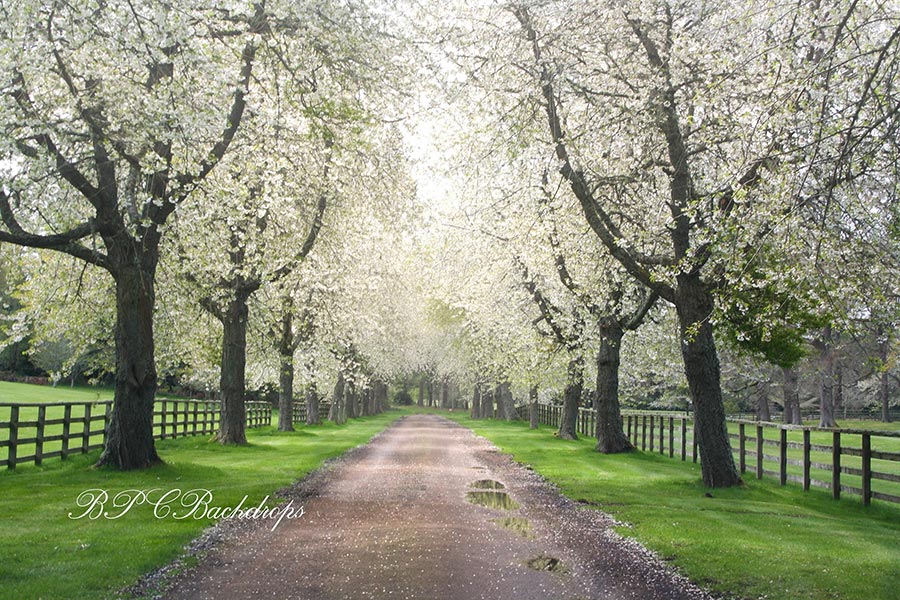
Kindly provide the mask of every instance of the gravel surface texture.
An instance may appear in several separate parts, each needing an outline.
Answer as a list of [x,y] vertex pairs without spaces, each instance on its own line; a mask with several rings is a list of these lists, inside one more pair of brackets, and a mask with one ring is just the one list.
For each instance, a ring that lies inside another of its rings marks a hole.
[[303,518],[282,521],[273,532],[270,521],[225,521],[199,538],[188,551],[201,557],[197,565],[188,569],[169,566],[131,591],[140,592],[163,584],[165,592],[154,597],[176,599],[400,599],[447,600],[504,599],[706,599],[711,597],[672,570],[636,542],[621,537],[610,528],[616,523],[610,516],[567,499],[537,475],[499,452],[489,441],[436,414],[405,417],[374,438],[279,494],[304,508]]

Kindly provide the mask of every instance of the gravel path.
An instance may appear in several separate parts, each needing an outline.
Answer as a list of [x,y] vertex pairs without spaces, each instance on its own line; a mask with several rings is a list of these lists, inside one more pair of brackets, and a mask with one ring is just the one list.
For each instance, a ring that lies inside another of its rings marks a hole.
[[[644,600],[710,598],[706,594],[676,574],[638,544],[620,537],[610,529],[614,521],[603,513],[583,507],[563,497],[539,477],[501,453],[485,439],[438,415],[415,415],[400,420],[375,439],[287,490],[286,495],[305,508],[301,519],[283,521],[273,532],[265,521],[252,521],[233,526],[227,525],[206,539],[215,539],[198,565],[174,577],[164,597],[175,599],[245,599],[250,598],[305,599],[405,598],[426,600],[635,598]],[[470,491],[496,505],[516,503],[518,508],[483,507],[466,499]],[[482,479],[501,483],[504,489],[478,490],[471,485]]]

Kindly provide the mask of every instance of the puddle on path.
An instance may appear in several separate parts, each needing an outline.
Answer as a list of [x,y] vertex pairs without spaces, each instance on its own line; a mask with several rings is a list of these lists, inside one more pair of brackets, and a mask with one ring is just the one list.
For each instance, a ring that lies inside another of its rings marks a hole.
[[535,537],[529,520],[522,517],[502,517],[504,518],[491,519],[492,522],[497,524],[502,527],[513,531],[526,538],[530,539]]
[[568,571],[562,562],[557,558],[541,554],[534,558],[527,560],[526,564],[529,568],[540,571],[545,571],[565,573]]
[[498,481],[489,479],[482,479],[470,483],[469,487],[479,489],[491,489],[496,490],[505,488],[504,484]]
[[512,499],[506,492],[492,491],[470,491],[466,493],[466,500],[472,503],[491,508],[506,510],[514,510],[519,508],[519,504]]

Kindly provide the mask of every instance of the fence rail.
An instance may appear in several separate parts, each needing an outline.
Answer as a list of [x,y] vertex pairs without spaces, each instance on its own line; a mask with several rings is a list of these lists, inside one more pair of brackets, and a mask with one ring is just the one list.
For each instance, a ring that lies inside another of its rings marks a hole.
[[[295,424],[305,424],[307,417],[307,407],[305,401],[299,400],[295,400],[293,404],[292,422]],[[318,413],[320,421],[325,421],[327,418],[330,410],[331,404],[324,401],[320,401],[318,407]]]
[[[86,453],[105,446],[113,400],[90,402],[14,403],[0,403],[0,466],[14,469],[17,464],[32,463],[40,466],[44,459],[57,458],[65,459],[72,453]],[[199,400],[188,400],[160,398],[155,403],[153,413],[153,438],[161,439],[210,434],[217,432],[220,409],[219,401]],[[250,428],[271,425],[271,406],[265,402],[246,402],[247,424]]]
[[[874,499],[900,504],[900,432],[853,429],[821,429],[817,427],[784,424],[729,418],[728,429],[737,465],[742,474],[750,473],[759,479],[765,476],[777,478],[780,484],[799,483],[804,490],[817,487],[831,490],[833,497],[837,499],[844,493],[860,496],[866,506]],[[623,411],[623,427],[628,438],[636,448],[696,463],[700,457],[691,416],[683,412]],[[576,423],[578,434],[594,437],[596,429],[596,415],[593,409],[580,408]],[[538,405],[538,419],[539,423],[557,427],[560,421],[563,407],[556,405]]]

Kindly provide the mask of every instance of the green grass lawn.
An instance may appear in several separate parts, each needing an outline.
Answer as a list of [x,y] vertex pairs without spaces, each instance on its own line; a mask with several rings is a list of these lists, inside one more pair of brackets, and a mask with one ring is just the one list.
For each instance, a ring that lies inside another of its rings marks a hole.
[[0,403],[13,402],[31,403],[36,402],[91,402],[101,400],[111,400],[114,395],[114,389],[110,387],[101,387],[79,386],[71,387],[61,383],[57,387],[0,381]]
[[[851,421],[839,422],[842,428],[850,430],[869,430],[875,432],[895,432],[900,430],[897,423],[883,423],[875,421]],[[900,437],[887,437],[874,434],[870,437],[872,451],[892,453],[900,453]],[[900,462],[883,460],[875,458],[871,461],[872,471],[900,477]],[[900,496],[900,483],[874,478],[871,483],[874,491]],[[833,434],[829,431],[810,431],[810,444],[831,447],[833,442]],[[841,436],[841,446],[846,449],[862,449],[862,435],[844,432]],[[832,465],[832,452],[812,450],[810,454],[811,463]],[[831,469],[823,469],[813,466],[810,471],[811,479],[830,483],[832,479]],[[857,469],[862,469],[862,457],[844,454],[841,459],[841,466]],[[859,475],[844,473],[840,476],[842,485],[862,488],[862,479]],[[764,441],[779,442],[779,429],[764,427]],[[787,458],[802,461],[803,452],[801,447],[788,447]],[[803,440],[803,432],[791,430],[787,432],[787,440],[800,445]],[[747,477],[755,477],[756,456],[747,455]],[[779,451],[776,443],[764,445],[764,454],[778,457]],[[789,475],[802,476],[803,470],[801,466],[788,464],[787,471]],[[777,462],[765,460],[764,469],[777,472],[779,467]],[[756,426],[745,425],[745,436],[756,436]],[[738,424],[729,422],[729,432],[736,435],[738,431]],[[745,447],[749,450],[756,450],[755,442],[748,441]],[[733,438],[732,443],[737,458],[738,440]],[[806,423],[814,426],[818,423]]]
[[241,447],[221,447],[208,436],[159,441],[156,446],[167,464],[144,471],[124,473],[90,468],[99,452],[46,461],[43,466],[21,465],[14,471],[0,469],[0,600],[113,598],[115,590],[133,584],[140,575],[174,559],[187,543],[212,522],[208,519],[180,521],[154,518],[151,506],[136,507],[118,520],[71,520],[67,514],[83,512],[76,505],[76,499],[85,489],[100,488],[113,493],[129,489],[210,489],[214,495],[214,506],[235,506],[246,494],[253,506],[278,489],[305,475],[326,460],[368,440],[405,412],[393,411],[381,415],[353,420],[341,428],[329,423],[314,427],[299,427],[295,433],[280,433],[270,427],[248,430],[249,445]]
[[[664,454],[669,455],[671,430],[675,451],[675,457],[680,459],[681,441],[681,420],[675,418],[670,431],[668,420],[656,415],[656,419],[648,419],[648,413],[638,415],[631,421],[636,445],[650,452],[660,452],[660,431],[662,426]],[[833,432],[812,430],[810,436],[811,485],[832,484],[832,459]],[[872,451],[900,455],[900,437],[895,437],[900,430],[900,424],[858,420],[849,420],[838,423],[847,431],[864,430],[873,432],[870,438]],[[872,458],[871,465],[873,476],[871,483],[873,492],[900,496],[900,482],[886,479],[900,477],[900,461]],[[777,474],[779,470],[779,451],[780,429],[770,425],[763,425],[763,469]],[[803,432],[789,429],[786,433],[788,462],[786,474],[802,480],[803,470],[801,464],[790,464],[790,460],[802,464],[803,452]],[[862,470],[862,457],[850,455],[849,450],[861,451],[863,443],[861,434],[845,432],[841,434],[841,445],[844,450],[841,460],[842,468]],[[756,443],[757,427],[755,423],[744,423],[746,477],[756,478]],[[736,464],[739,464],[739,424],[729,420],[728,426]],[[841,487],[863,488],[861,474],[842,472]],[[692,425],[688,424],[686,447],[687,461],[692,458]],[[844,490],[844,494],[850,495],[850,490]],[[815,426],[818,422],[805,424]],[[795,480],[791,485],[800,485]]]
[[[470,420],[463,411],[441,412],[481,434],[558,485],[567,496],[595,505],[625,523],[619,531],[644,543],[695,581],[723,593],[741,598],[877,600],[897,598],[900,587],[900,507],[877,502],[864,508],[857,496],[834,502],[826,490],[803,491],[796,485],[781,487],[768,478],[758,482],[748,473],[744,488],[712,491],[713,498],[706,497],[698,466],[647,452],[605,457],[594,452],[592,439],[571,442],[555,439],[549,426],[533,432],[524,424]],[[113,493],[128,489],[211,489],[217,506],[234,506],[246,495],[253,504],[319,466],[321,462],[365,441],[404,413],[437,411],[412,408],[352,421],[345,426],[300,427],[295,433],[279,433],[270,427],[248,430],[249,446],[222,448],[207,437],[190,437],[156,442],[166,464],[148,471],[127,473],[90,469],[99,452],[46,461],[43,466],[21,465],[14,471],[0,471],[0,599],[67,598],[108,598],[146,572],[170,561],[212,521],[156,519],[148,506],[137,507],[120,520],[72,520],[66,515],[79,512],[75,499],[87,488],[101,488]],[[22,384],[0,384],[0,392],[28,394],[18,401],[97,400],[97,391],[42,388],[36,399],[32,386],[6,388]],[[62,392],[90,396],[60,398]]]
[[617,530],[642,542],[693,580],[717,592],[741,598],[795,599],[894,600],[900,596],[900,507],[877,502],[864,508],[857,496],[834,502],[825,490],[802,491],[798,485],[781,486],[769,479],[758,481],[747,475],[745,487],[710,491],[702,486],[699,466],[645,452],[611,456],[596,454],[591,438],[572,442],[556,439],[550,426],[530,431],[527,424],[472,420],[458,412],[446,415],[472,429],[558,485],[567,497],[590,503],[627,524]]
[[[47,406],[23,406],[18,408],[18,440],[33,439],[38,435],[36,425],[41,407],[45,410],[46,421],[63,420],[66,408],[50,403],[79,402],[70,408],[69,447],[72,453],[80,452],[85,437],[89,447],[103,444],[103,417],[107,406],[98,402],[112,400],[115,391],[111,388],[82,386],[71,388],[67,386],[56,387],[17,383],[0,382],[0,403],[51,404]],[[191,411],[197,408],[200,412],[198,420],[204,420],[203,405],[182,398],[160,394],[157,398],[155,410],[161,412],[164,407],[167,413],[165,435],[171,437],[193,433],[193,426],[184,427],[185,421],[192,421]],[[21,443],[17,444],[17,456],[21,459],[35,455],[35,443]],[[45,437],[62,436],[63,424],[58,423],[45,426],[44,433]],[[62,444],[61,439],[44,442],[43,449],[44,454],[60,451]],[[0,422],[9,422],[11,418],[11,407],[0,405]],[[159,436],[163,433],[162,416],[155,415],[154,435]],[[8,427],[0,427],[0,442],[9,439],[10,432]],[[89,408],[92,419],[87,436],[84,418]],[[7,460],[9,453],[8,447],[0,447],[0,460]],[[173,431],[172,424],[176,419],[178,423],[177,431]],[[207,418],[210,422],[214,418],[210,414]]]

